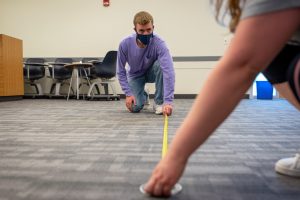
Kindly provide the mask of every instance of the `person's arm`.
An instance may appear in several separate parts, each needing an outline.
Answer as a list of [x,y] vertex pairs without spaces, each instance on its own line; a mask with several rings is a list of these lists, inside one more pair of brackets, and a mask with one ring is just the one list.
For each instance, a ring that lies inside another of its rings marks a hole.
[[130,89],[127,77],[126,72],[125,66],[127,61],[126,59],[126,55],[123,49],[122,42],[119,47],[118,53],[117,66],[117,73],[119,82],[123,91],[124,91],[126,98],[125,100],[125,104],[128,110],[132,112],[132,104],[136,105],[136,101],[135,98],[132,93]]
[[159,45],[158,58],[161,68],[163,75],[163,79],[164,99],[163,114],[166,115],[170,115],[172,114],[173,106],[174,93],[175,79],[175,72],[171,55],[170,54],[169,50],[166,45],[165,42],[161,41]]
[[174,95],[175,74],[172,58],[170,54],[169,50],[165,45],[163,41],[160,45],[159,55],[158,58],[161,68],[163,74],[164,92],[164,103],[167,104],[171,104],[173,103]]
[[188,115],[181,126],[177,131],[176,135],[165,158],[159,163],[153,172],[145,188],[148,193],[158,196],[166,195],[170,195],[170,190],[180,177],[190,156],[213,132],[226,118],[233,110],[252,83],[258,73],[268,65],[300,25],[300,9],[291,9],[284,11],[276,12],[248,18],[241,21],[237,28],[235,35],[229,48],[225,54],[215,67],[206,81]]
[[126,96],[132,96],[132,94],[128,83],[125,66],[127,61],[126,59],[126,55],[123,48],[122,43],[121,43],[118,50],[117,63],[117,76],[121,87]]

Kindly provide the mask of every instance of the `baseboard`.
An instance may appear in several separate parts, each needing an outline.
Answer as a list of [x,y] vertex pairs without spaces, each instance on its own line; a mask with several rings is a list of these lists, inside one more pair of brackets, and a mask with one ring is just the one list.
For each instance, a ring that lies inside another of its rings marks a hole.
[[0,102],[5,101],[11,101],[22,100],[23,98],[23,96],[19,95],[21,96],[0,96]]
[[[197,96],[197,94],[174,94],[174,98],[177,99],[195,99]],[[245,94],[243,98],[244,99],[249,99],[250,95],[249,94]],[[125,99],[125,95],[124,94],[120,94],[120,97],[123,99]],[[150,94],[150,98],[154,98],[154,94]]]
[[[24,97],[22,96],[0,96],[0,102],[3,101],[7,101],[22,100],[24,98],[28,99],[29,98],[48,98],[48,96],[47,95],[37,96],[34,97],[25,95]],[[197,96],[197,94],[174,94],[174,98],[177,99],[195,99]],[[249,94],[245,94],[243,98],[244,99],[249,99],[250,95]],[[125,99],[125,95],[124,94],[120,94],[120,98],[123,99]],[[154,94],[150,94],[150,98],[154,98]]]

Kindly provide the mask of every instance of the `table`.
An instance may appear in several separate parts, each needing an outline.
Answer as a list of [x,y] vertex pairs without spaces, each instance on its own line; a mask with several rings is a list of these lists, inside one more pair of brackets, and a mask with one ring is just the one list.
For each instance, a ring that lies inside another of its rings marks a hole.
[[78,100],[79,98],[79,84],[78,86],[79,75],[78,70],[79,68],[83,68],[85,73],[85,75],[87,79],[89,85],[90,87],[90,83],[89,78],[87,74],[85,69],[88,68],[92,67],[94,65],[90,63],[71,63],[73,64],[68,64],[64,65],[65,68],[72,69],[72,74],[70,82],[69,90],[68,92],[67,101],[69,98],[70,91],[72,84],[73,75],[75,72],[76,78],[76,95]]

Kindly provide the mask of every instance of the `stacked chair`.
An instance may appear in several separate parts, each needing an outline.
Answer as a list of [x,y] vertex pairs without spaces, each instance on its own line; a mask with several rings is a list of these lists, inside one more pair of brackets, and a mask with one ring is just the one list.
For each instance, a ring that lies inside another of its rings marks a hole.
[[43,96],[44,94],[43,90],[40,83],[37,81],[40,79],[44,77],[45,77],[45,67],[49,65],[46,64],[46,60],[42,58],[28,58],[24,64],[23,71],[24,81],[25,79],[25,84],[29,84],[35,88],[35,93],[25,93],[25,96],[30,96],[34,97],[39,96]]
[[[80,85],[79,83],[79,88],[84,85],[87,85],[89,88],[90,86],[87,79],[92,80],[97,78],[95,74],[95,67],[93,66],[92,68],[84,69],[79,69],[79,75],[81,78]],[[100,58],[92,57],[85,57],[87,58],[82,58],[81,61],[83,63],[87,63],[100,62],[101,60]],[[98,94],[100,94],[100,91],[98,83],[97,85],[96,83],[95,88]]]
[[[72,74],[72,70],[68,69],[64,67],[65,65],[73,63],[73,59],[71,58],[58,58],[52,63],[48,63],[50,64],[49,68],[50,78],[52,78],[53,82],[50,91],[50,97],[55,96],[57,97],[62,96],[66,97],[68,95],[66,94],[61,94],[61,88],[63,85],[67,85],[70,86],[70,82],[69,79],[71,78]],[[71,88],[73,94],[74,96],[74,91],[72,87]]]

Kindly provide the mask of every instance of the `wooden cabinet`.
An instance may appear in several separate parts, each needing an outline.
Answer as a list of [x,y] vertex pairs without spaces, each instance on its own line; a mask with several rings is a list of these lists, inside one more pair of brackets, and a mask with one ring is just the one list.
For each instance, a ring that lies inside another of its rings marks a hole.
[[0,34],[0,98],[2,99],[8,97],[22,97],[24,94],[24,89],[23,68],[23,55],[22,40],[18,39],[2,34]]

